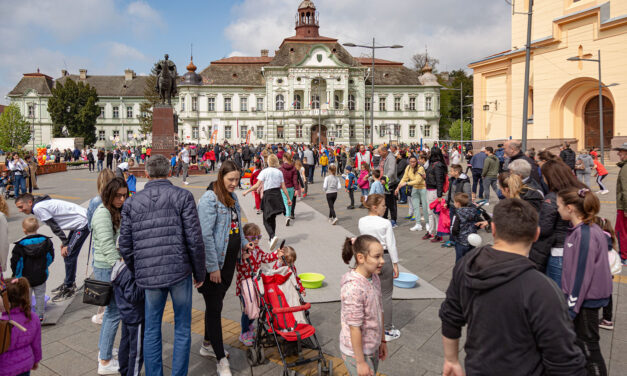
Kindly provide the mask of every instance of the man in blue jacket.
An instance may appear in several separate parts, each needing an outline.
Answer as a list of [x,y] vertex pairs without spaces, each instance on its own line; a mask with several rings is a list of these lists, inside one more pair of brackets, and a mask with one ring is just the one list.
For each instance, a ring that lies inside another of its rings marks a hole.
[[480,199],[483,199],[484,188],[483,184],[482,175],[485,159],[487,158],[487,154],[485,152],[485,148],[482,148],[481,151],[473,156],[470,161],[472,168],[473,183],[472,190],[473,195],[477,195],[477,186],[479,186],[479,193],[477,197]]
[[136,280],[137,285],[145,290],[145,319],[144,356],[147,375],[161,376],[163,373],[161,329],[163,312],[169,293],[174,311],[175,327],[174,348],[172,366],[172,375],[185,375],[188,369],[191,340],[192,287],[199,288],[203,284],[206,274],[204,245],[195,201],[191,192],[175,186],[167,179],[170,169],[170,164],[167,158],[162,155],[153,155],[146,164],[146,174],[150,180],[143,189],[126,201],[123,207],[119,241],[120,252],[128,268]]

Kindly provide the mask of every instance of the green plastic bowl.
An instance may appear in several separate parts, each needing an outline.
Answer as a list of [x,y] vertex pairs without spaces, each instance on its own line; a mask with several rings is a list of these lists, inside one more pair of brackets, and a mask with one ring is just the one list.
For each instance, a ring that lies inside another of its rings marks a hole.
[[299,277],[304,288],[311,289],[316,289],[321,287],[325,277],[324,275],[317,273],[300,273]]

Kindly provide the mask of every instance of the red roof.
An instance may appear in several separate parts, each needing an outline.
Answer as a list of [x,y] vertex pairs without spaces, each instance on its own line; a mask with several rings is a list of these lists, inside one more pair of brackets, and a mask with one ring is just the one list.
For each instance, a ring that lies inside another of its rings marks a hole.
[[51,79],[53,78],[49,76],[38,72],[34,73],[24,73],[23,76],[26,77],[45,77],[49,79]]
[[268,63],[272,61],[273,57],[266,57],[260,56],[254,57],[234,56],[230,57],[211,62],[211,64],[264,64]]
[[[381,59],[376,59],[375,57],[375,65],[395,65],[402,66],[403,64],[402,62],[398,62]],[[364,57],[355,57],[355,61],[356,60],[363,65],[367,66],[372,64],[372,58]]]
[[3,105],[0,105],[0,114],[2,114],[4,110],[7,106]]

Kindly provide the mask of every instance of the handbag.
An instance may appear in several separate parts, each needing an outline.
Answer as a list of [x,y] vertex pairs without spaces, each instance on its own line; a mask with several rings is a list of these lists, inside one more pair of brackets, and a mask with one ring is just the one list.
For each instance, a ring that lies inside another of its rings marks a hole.
[[[107,306],[111,299],[113,291],[112,285],[110,281],[101,281],[90,278],[86,278],[84,282],[83,303],[98,306]],[[88,251],[87,265],[89,265],[89,258],[91,254],[91,249],[92,237],[90,234],[90,239]],[[87,275],[88,266],[85,270]]]
[[622,270],[622,264],[621,259],[617,251],[613,249],[611,249],[608,254],[608,258],[610,269],[612,275],[616,275],[621,274]]

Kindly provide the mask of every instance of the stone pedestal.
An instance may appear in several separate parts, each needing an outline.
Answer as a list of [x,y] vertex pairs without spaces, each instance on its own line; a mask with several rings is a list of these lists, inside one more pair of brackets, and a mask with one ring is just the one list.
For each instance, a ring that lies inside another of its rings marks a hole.
[[[156,104],[153,109],[152,143],[151,155],[155,155],[160,154],[164,156],[169,160],[172,154],[177,152],[176,134],[173,110],[172,106],[165,104]],[[145,177],[145,165],[140,165],[129,170],[137,177]]]
[[176,152],[177,147],[175,137],[173,108],[168,105],[156,104],[153,110],[152,143],[152,150],[151,155],[161,154],[169,159],[171,154]]

